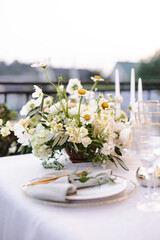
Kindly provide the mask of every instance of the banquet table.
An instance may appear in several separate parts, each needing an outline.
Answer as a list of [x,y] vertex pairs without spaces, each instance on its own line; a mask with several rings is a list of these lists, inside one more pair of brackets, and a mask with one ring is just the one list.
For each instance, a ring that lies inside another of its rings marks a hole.
[[[37,177],[38,177],[55,170],[51,169],[44,169],[39,159],[31,154],[3,157],[0,158],[0,240],[83,240],[98,240],[96,239],[105,240],[109,239],[112,240],[144,240],[160,240],[160,230],[159,226],[160,218],[160,212],[156,212],[150,213],[146,212],[142,212],[136,209],[136,203],[144,193],[146,189],[138,184],[135,177],[137,168],[140,164],[135,154],[132,150],[127,157],[126,163],[131,171],[128,172],[118,167],[118,169],[112,166],[107,166],[112,168],[114,174],[127,177],[137,183],[138,189],[134,195],[123,201],[112,204],[92,207],[76,207],[72,208],[68,207],[59,207],[40,203],[25,197],[22,193],[21,189],[23,184]],[[67,169],[75,170],[78,167],[83,170],[92,163],[86,163],[74,164],[69,161],[65,162],[65,163]]]

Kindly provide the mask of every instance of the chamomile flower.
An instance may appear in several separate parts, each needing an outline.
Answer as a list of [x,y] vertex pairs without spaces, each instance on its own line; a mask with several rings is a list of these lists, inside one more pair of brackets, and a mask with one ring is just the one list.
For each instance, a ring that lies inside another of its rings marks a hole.
[[33,98],[37,98],[35,104],[37,106],[39,106],[41,104],[43,96],[43,92],[42,91],[38,86],[34,85],[34,87],[35,91],[32,95]]
[[91,80],[95,81],[93,82],[100,81],[104,81],[103,77],[102,79],[101,76],[97,75],[94,75],[94,77],[91,77]]
[[87,125],[92,123],[94,119],[94,115],[93,112],[89,111],[85,111],[81,113],[80,120],[82,123]]
[[101,107],[99,108],[105,109],[109,108],[109,105],[105,98],[101,98],[98,103],[98,105]]
[[70,94],[74,94],[77,90],[82,88],[82,86],[80,80],[79,80],[76,78],[72,79],[70,79],[66,89],[66,92]]
[[31,67],[36,68],[46,68],[48,64],[45,62],[39,62],[31,64]]
[[85,89],[78,89],[76,92],[77,95],[80,96],[84,96],[88,93],[87,92]]

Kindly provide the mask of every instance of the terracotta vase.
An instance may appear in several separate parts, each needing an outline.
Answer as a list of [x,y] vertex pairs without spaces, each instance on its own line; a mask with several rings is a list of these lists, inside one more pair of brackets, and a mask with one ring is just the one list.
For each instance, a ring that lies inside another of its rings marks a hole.
[[[69,149],[65,148],[65,150],[68,155],[71,162],[74,163],[89,162],[87,159],[88,158],[84,158],[82,153],[80,152],[78,152],[78,154],[74,151],[70,152]],[[94,149],[94,153],[95,151],[97,149]]]

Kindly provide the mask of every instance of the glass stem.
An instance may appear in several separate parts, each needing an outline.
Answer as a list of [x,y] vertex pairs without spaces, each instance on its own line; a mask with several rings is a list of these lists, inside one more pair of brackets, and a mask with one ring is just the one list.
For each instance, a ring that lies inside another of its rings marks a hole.
[[156,194],[157,180],[157,170],[158,170],[156,165],[154,172],[153,179],[153,192],[155,196]]
[[152,201],[152,197],[151,192],[152,184],[154,177],[154,172],[150,171],[152,169],[148,168],[147,170],[148,174],[148,185],[147,189],[148,187],[147,192],[147,196],[148,194],[147,198],[148,202],[151,202]]

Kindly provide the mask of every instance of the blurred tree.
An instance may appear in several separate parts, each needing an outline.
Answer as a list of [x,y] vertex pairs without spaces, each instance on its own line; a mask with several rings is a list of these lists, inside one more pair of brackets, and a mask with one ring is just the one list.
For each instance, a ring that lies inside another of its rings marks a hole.
[[137,73],[137,76],[143,78],[141,79],[150,80],[160,80],[160,50],[158,50],[153,57],[152,57],[146,62],[141,62],[140,66]]

